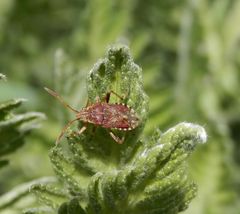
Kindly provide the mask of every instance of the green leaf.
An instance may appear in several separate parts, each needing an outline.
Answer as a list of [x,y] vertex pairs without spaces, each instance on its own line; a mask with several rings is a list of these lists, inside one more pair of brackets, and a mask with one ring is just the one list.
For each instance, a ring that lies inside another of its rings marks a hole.
[[[17,115],[12,113],[12,110],[20,106],[24,100],[25,99],[14,99],[9,101],[1,102],[0,105],[0,158],[13,152],[19,148],[24,144],[24,136],[31,130],[37,127],[36,125],[37,125],[39,121],[44,119],[45,118],[44,114],[36,112],[30,112],[21,114],[17,114]],[[6,160],[5,162],[1,161],[1,166],[6,165]]]
[[14,109],[15,108],[19,107],[22,103],[23,102],[27,100],[24,99],[13,99],[8,101],[2,102],[0,102],[0,109],[1,113],[7,112],[6,113]]
[[44,115],[40,113],[30,112],[28,113],[16,115],[11,115],[11,118],[8,119],[3,121],[0,121],[0,140],[1,138],[0,146],[1,144],[0,152],[0,156],[3,156],[8,154],[14,151],[24,144],[22,143],[24,143],[23,139],[26,133],[35,127],[36,121],[44,118]]
[[7,207],[14,206],[14,204],[21,200],[23,197],[29,194],[29,191],[32,186],[41,183],[42,185],[44,184],[56,182],[56,179],[53,177],[45,177],[38,179],[28,182],[22,184],[15,187],[10,191],[0,196],[0,210],[4,210]]
[[73,213],[80,214],[86,214],[86,213],[79,204],[79,202],[77,198],[71,199],[69,203],[66,202],[64,203],[59,207],[58,214],[69,214]]
[[51,208],[56,208],[60,206],[67,198],[68,193],[66,191],[62,190],[59,189],[56,185],[48,184],[34,184],[33,186],[32,184],[30,191],[36,194],[41,202],[43,202],[47,205],[53,207]]
[[[120,95],[123,99],[114,96],[110,97],[110,103],[120,102],[129,106],[135,111],[141,124],[134,130],[113,130],[116,135],[126,137],[123,144],[116,143],[109,134],[109,130],[89,124],[86,131],[80,135],[69,129],[67,136],[67,145],[62,142],[54,147],[50,152],[50,158],[57,176],[58,176],[63,184],[62,188],[67,192],[60,206],[60,199],[56,198],[55,190],[49,190],[44,186],[36,186],[37,194],[44,204],[54,208],[59,213],[67,213],[71,214],[78,213],[98,214],[123,213],[139,214],[152,213],[177,213],[186,209],[191,200],[196,194],[196,186],[189,176],[187,162],[188,157],[199,143],[205,143],[207,138],[206,132],[201,126],[190,123],[181,123],[163,133],[157,130],[150,137],[140,140],[140,135],[146,122],[148,109],[148,98],[143,89],[141,69],[134,63],[127,47],[120,45],[110,47],[105,58],[98,61],[90,72],[87,81],[88,95],[90,106],[100,101],[105,102],[106,93],[113,91]],[[79,123],[80,128],[83,123]]]

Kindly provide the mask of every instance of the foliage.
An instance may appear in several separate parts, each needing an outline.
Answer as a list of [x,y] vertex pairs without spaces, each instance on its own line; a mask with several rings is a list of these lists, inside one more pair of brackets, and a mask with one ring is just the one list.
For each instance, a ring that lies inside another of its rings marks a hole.
[[[122,95],[125,95],[123,102],[133,108],[139,116],[142,125],[135,130],[124,133],[117,131],[118,135],[125,134],[125,140],[123,145],[116,144],[108,134],[106,129],[98,128],[93,132],[89,126],[86,133],[80,136],[74,135],[72,131],[68,136],[68,147],[57,145],[50,151],[50,158],[56,173],[64,185],[61,189],[52,187],[48,185],[36,184],[31,189],[39,198],[44,203],[60,213],[105,213],[176,213],[186,209],[189,203],[196,193],[196,185],[192,182],[187,173],[186,160],[198,143],[204,143],[206,140],[206,134],[204,129],[200,126],[188,123],[181,123],[166,132],[162,134],[158,131],[150,138],[140,142],[137,133],[141,132],[145,122],[148,104],[148,99],[142,88],[141,70],[137,65],[133,63],[128,50],[125,46],[114,46],[109,49],[106,58],[99,61],[95,65],[89,75],[87,84],[88,88],[88,95],[90,103],[95,103],[97,97],[104,99],[106,92],[113,90]],[[110,99],[110,102],[116,102],[116,99]]]
[[[124,1],[89,0],[70,1],[62,0],[54,1],[40,0],[32,1],[1,0],[0,5],[0,68],[2,72],[6,72],[10,80],[7,88],[1,88],[0,97],[12,97],[13,92],[22,94],[16,97],[27,97],[30,102],[24,107],[48,112],[49,119],[41,133],[35,137],[36,144],[45,145],[47,153],[49,143],[53,142],[58,130],[70,117],[64,110],[60,110],[42,91],[43,86],[53,84],[56,90],[61,94],[74,106],[82,107],[85,103],[87,97],[85,88],[84,79],[86,72],[95,60],[102,55],[106,46],[116,41],[121,41],[129,45],[136,61],[143,67],[144,87],[150,98],[149,109],[149,116],[143,133],[150,136],[156,127],[165,130],[177,123],[186,120],[203,124],[210,136],[208,144],[196,151],[190,162],[190,171],[199,186],[199,191],[197,196],[186,212],[190,213],[205,214],[226,213],[237,214],[239,209],[240,192],[239,185],[240,176],[239,169],[240,138],[239,131],[240,123],[239,102],[239,22],[239,0],[228,1],[224,0],[215,1],[205,0],[163,1],[155,0],[132,0]],[[4,184],[8,190],[11,186],[9,182],[13,179],[6,176]],[[29,157],[28,153],[24,150],[21,154],[21,159]],[[41,175],[45,177],[45,170],[38,170]],[[24,173],[21,171],[17,175],[20,179]],[[54,64],[52,57],[56,51]],[[58,49],[60,46],[67,54]],[[21,179],[27,181],[30,177]],[[37,155],[35,149],[32,153]]]
[[[9,156],[21,147],[22,147],[25,141],[25,136],[32,130],[37,127],[40,121],[41,121],[45,118],[44,114],[36,112],[31,112],[14,114],[13,110],[21,106],[25,99],[11,99],[11,100],[0,102],[0,168],[1,168],[9,163]],[[22,184],[20,188],[20,186],[0,197],[0,210],[11,207],[11,204],[14,202],[15,203],[24,196],[28,194],[30,185]],[[0,73],[0,80],[6,80],[6,76]],[[33,184],[31,181],[31,185]]]
[[[16,108],[20,106],[24,100],[25,99],[14,99],[9,101],[1,102],[0,105],[0,140],[1,138],[0,145],[0,167],[1,167],[5,166],[8,162],[8,160],[4,159],[2,159],[3,157],[10,154],[23,145],[24,141],[24,136],[31,130],[36,127],[36,122],[44,118],[44,115],[40,113],[34,112],[30,112],[22,114],[13,114],[11,111]],[[1,73],[0,77],[5,77]]]
[[[10,191],[4,194],[0,197],[0,209],[2,213],[19,213],[19,210],[23,210],[24,209],[28,206],[35,204],[35,200],[30,196],[29,195],[29,189],[35,184],[40,184],[38,183],[45,184],[52,184],[56,183],[56,178],[52,177],[45,177],[43,178],[37,179],[30,182],[27,182],[22,184],[15,187]],[[45,210],[50,210],[47,208],[45,208]]]

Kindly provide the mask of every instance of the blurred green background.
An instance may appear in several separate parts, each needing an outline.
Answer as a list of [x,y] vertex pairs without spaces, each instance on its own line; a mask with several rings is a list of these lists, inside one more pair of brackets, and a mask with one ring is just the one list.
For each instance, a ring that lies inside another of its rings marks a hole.
[[129,45],[135,61],[143,68],[143,73],[145,89],[150,98],[150,109],[149,118],[144,133],[148,136],[157,126],[163,131],[180,121],[185,121],[199,123],[205,127],[209,135],[208,143],[200,147],[192,156],[190,163],[191,174],[199,187],[199,193],[185,213],[204,214],[240,214],[240,64],[240,0],[170,0],[166,1],[152,0],[124,0],[120,1],[96,0],[0,0],[0,73],[7,75],[8,81],[0,84],[0,101],[20,97],[29,99],[19,111],[39,111],[47,114],[47,120],[43,121],[40,129],[33,131],[22,148],[10,156],[10,165],[2,169],[0,173],[0,195],[20,184],[40,177],[54,175],[48,157],[48,151],[66,120],[73,117],[42,89],[45,85],[56,90],[72,105],[80,108],[87,102],[85,80],[86,75],[98,58],[103,56],[108,46],[117,42]]

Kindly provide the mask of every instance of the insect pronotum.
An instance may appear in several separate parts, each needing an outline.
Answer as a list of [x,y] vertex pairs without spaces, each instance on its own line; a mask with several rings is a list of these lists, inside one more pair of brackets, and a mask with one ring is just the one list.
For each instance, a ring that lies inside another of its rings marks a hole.
[[140,122],[133,109],[125,104],[121,103],[117,103],[113,104],[109,103],[110,95],[113,94],[121,99],[123,99],[122,97],[113,91],[110,91],[106,96],[104,101],[98,100],[96,103],[90,104],[87,101],[87,106],[78,111],[65,102],[59,94],[54,91],[50,89],[45,87],[44,89],[51,95],[58,99],[64,106],[72,111],[76,114],[76,117],[65,125],[57,139],[55,144],[58,144],[68,127],[69,127],[76,121],[82,121],[84,124],[81,129],[77,132],[80,136],[87,128],[87,124],[91,123],[92,124],[108,129],[109,133],[113,140],[119,144],[122,144],[124,141],[124,136],[121,138],[115,135],[112,131],[112,129],[116,129],[126,131],[134,129],[138,126]]

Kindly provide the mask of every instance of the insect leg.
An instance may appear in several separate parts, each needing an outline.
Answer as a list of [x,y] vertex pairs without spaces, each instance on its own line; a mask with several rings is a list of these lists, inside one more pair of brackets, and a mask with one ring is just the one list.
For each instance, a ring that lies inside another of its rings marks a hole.
[[105,98],[106,103],[109,103],[110,98],[110,94],[112,93],[107,93],[106,97]]
[[74,132],[70,135],[73,136],[78,136],[82,134],[87,128],[88,127],[84,125],[81,129],[77,131],[72,131]]
[[75,121],[79,120],[79,118],[77,118],[67,123],[62,130],[56,141],[56,145],[57,145],[64,134],[68,127],[72,125]]
[[88,127],[84,126],[76,133],[79,135],[81,135],[87,128]]
[[119,144],[122,144],[124,141],[125,137],[124,136],[121,138],[120,138],[114,134],[114,133],[110,131],[109,133],[110,135],[113,139],[113,140]]
[[108,92],[105,98],[105,101],[108,103],[110,99],[111,94],[113,94],[122,100],[124,100],[124,97],[118,94],[112,90],[109,92]]

